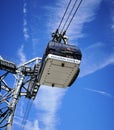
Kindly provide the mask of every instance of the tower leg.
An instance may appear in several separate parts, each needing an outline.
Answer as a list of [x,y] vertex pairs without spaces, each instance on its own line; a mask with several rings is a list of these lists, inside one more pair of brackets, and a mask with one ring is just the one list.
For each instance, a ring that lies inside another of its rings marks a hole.
[[20,96],[20,92],[22,87],[22,84],[24,79],[24,75],[21,75],[20,80],[18,81],[16,89],[15,89],[12,101],[9,106],[9,108],[11,111],[10,116],[9,114],[8,124],[6,128],[6,130],[12,130],[12,125],[15,111],[16,107],[16,105],[18,102]]

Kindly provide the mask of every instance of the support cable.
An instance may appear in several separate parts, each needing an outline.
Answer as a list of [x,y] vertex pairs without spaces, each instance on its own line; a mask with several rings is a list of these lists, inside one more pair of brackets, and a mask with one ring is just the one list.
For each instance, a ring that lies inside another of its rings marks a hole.
[[25,128],[26,122],[28,118],[30,112],[33,102],[33,100],[28,100],[26,108],[26,112],[25,113],[22,121],[20,130],[24,130]]
[[75,7],[78,0],[75,0],[75,2],[70,12],[69,13],[65,23],[64,24],[62,29],[61,32],[62,33],[70,17],[74,9],[74,7]]
[[[72,0],[70,0],[65,11],[58,27],[55,32],[56,33],[52,33],[52,41],[56,41],[60,43],[61,43],[62,39],[64,42],[64,44],[69,44],[67,42],[68,38],[66,37],[65,36],[66,33],[70,25],[73,20],[73,19],[77,12],[83,0],[75,0],[73,3]],[[61,26],[61,30],[59,33],[59,29]],[[72,6],[71,4],[72,2]]]
[[80,0],[80,1],[72,17],[70,21],[69,22],[69,23],[66,28],[65,31],[67,31],[72,21],[78,10],[83,0]]
[[59,30],[60,27],[66,14],[70,5],[72,0],[70,0],[65,11],[63,16],[57,29]]

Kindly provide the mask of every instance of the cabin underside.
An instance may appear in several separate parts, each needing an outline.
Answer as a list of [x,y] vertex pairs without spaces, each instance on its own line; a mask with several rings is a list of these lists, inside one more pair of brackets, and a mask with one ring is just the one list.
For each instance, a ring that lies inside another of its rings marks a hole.
[[80,60],[68,58],[54,55],[50,54],[49,54],[45,60],[42,66],[39,78],[39,81],[40,85],[43,85],[55,87],[65,88],[65,87],[69,86],[70,83],[71,85],[72,80],[75,78],[77,73],[78,73],[80,62]]

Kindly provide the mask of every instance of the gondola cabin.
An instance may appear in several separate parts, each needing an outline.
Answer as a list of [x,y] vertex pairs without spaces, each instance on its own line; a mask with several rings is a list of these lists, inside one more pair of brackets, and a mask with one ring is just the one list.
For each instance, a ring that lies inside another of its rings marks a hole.
[[78,75],[80,70],[79,67],[81,60],[82,55],[80,49],[76,46],[67,44],[57,43],[59,42],[50,41],[48,44],[44,54],[43,57],[40,69],[40,73],[38,78],[40,85],[45,85],[49,86],[56,87],[64,88],[68,86],[71,86],[73,82],[74,82]]

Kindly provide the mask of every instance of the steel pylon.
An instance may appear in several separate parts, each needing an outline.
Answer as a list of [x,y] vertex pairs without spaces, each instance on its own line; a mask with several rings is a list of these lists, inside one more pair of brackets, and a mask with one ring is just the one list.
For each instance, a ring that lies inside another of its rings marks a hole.
[[19,66],[16,66],[14,63],[7,61],[0,57],[0,128],[4,128],[6,130],[12,130],[12,125],[15,113],[15,110],[18,102],[21,96],[25,96],[26,98],[34,100],[36,96],[40,86],[38,83],[38,77],[41,60],[41,58],[37,57]]

